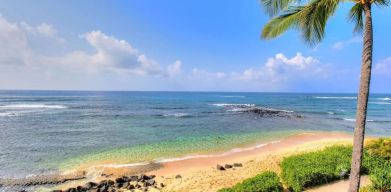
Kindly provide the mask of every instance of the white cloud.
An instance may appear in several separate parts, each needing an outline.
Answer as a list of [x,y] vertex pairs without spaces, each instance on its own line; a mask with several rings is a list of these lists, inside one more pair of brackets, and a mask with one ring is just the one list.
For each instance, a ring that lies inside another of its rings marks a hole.
[[333,49],[337,50],[341,50],[345,47],[351,44],[357,43],[361,43],[362,41],[362,37],[357,36],[359,37],[354,37],[350,39],[345,41],[341,41],[335,42],[332,46]]
[[192,76],[190,77],[194,78],[211,79],[221,79],[226,77],[226,74],[223,72],[209,72],[205,70],[201,69],[193,68],[192,71]]
[[177,60],[175,63],[167,66],[167,72],[168,76],[173,76],[177,75],[181,73],[181,70],[182,64],[180,60]]
[[44,23],[34,26],[30,25],[26,22],[14,23],[8,21],[0,15],[0,65],[8,64],[12,66],[23,65],[32,65],[35,67],[48,68],[52,67],[54,71],[55,65],[63,71],[68,71],[74,73],[82,73],[93,74],[103,72],[111,72],[119,74],[153,75],[156,76],[171,76],[179,73],[182,65],[179,60],[165,69],[157,62],[149,58],[143,53],[134,48],[126,41],[108,35],[98,30],[89,32],[82,35],[83,39],[89,44],[93,51],[81,50],[64,51],[60,45],[65,43],[65,39],[59,36],[57,31],[54,26]]
[[384,75],[391,75],[391,57],[388,57],[388,58],[381,60],[375,65],[374,69],[374,73]]
[[297,53],[293,58],[287,58],[283,53],[278,53],[273,57],[268,59],[266,63],[258,69],[254,69],[252,68],[244,70],[242,73],[233,73],[233,77],[238,79],[245,80],[259,80],[271,82],[280,82],[284,81],[310,77],[317,76],[325,74],[325,66],[320,65],[319,61],[311,56],[305,57],[300,53]]

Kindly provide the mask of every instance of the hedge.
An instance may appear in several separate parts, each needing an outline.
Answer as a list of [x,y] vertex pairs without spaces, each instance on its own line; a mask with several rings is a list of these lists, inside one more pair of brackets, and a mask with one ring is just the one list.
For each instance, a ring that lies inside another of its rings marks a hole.
[[252,178],[245,180],[242,182],[230,188],[227,188],[221,189],[217,192],[282,192],[283,188],[279,178],[277,174],[273,172],[264,172]]

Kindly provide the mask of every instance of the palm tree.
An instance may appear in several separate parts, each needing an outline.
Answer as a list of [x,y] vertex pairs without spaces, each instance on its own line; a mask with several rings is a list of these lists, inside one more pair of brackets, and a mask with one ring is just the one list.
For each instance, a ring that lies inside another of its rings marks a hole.
[[352,160],[349,191],[356,192],[359,190],[360,182],[360,172],[362,159],[367,107],[371,74],[373,42],[373,36],[371,8],[373,4],[383,7],[388,6],[389,0],[310,0],[306,1],[296,0],[261,0],[262,3],[266,10],[272,18],[264,27],[262,33],[262,38],[267,39],[271,39],[277,37],[289,29],[296,29],[300,31],[302,36],[307,44],[314,45],[320,42],[325,37],[325,27],[328,20],[335,12],[340,2],[351,2],[353,5],[349,13],[349,18],[355,24],[354,31],[357,32],[364,30],[363,43],[360,83],[357,101],[356,123],[354,133]]

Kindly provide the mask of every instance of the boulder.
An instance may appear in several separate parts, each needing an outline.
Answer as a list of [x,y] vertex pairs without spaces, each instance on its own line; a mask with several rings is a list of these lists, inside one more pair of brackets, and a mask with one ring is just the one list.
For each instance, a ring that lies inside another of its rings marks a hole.
[[242,167],[243,166],[242,163],[234,163],[233,166],[236,167]]
[[216,166],[217,170],[218,170],[222,171],[226,169],[222,166],[220,165],[218,165]]
[[224,168],[228,169],[232,168],[232,165],[228,164],[226,164],[225,163]]
[[121,183],[121,184],[126,182],[124,178],[122,177],[118,177],[120,178],[116,178],[115,181],[117,183]]
[[146,181],[147,186],[153,186],[155,184],[155,180],[151,179],[150,179]]
[[129,181],[138,181],[138,176],[130,176],[129,179]]
[[182,176],[180,175],[176,175],[175,178],[178,179],[182,178]]
[[87,189],[91,189],[94,188],[98,186],[98,184],[93,182],[87,182],[84,187]]

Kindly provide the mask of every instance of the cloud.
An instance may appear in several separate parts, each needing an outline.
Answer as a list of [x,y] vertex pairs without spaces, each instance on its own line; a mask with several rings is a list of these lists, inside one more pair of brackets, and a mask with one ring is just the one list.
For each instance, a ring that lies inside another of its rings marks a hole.
[[251,68],[245,70],[241,73],[233,73],[233,78],[244,80],[258,80],[272,82],[282,82],[290,80],[300,79],[317,76],[322,76],[326,74],[326,66],[320,65],[319,61],[311,56],[305,57],[301,53],[297,53],[293,58],[287,58],[283,53],[278,53],[273,57],[269,58],[265,64],[258,69]]
[[226,77],[227,76],[226,73],[222,72],[209,72],[205,70],[201,69],[193,68],[191,73],[191,77],[194,78],[211,79],[221,79]]
[[279,53],[272,57],[268,58],[266,62],[258,67],[249,68],[241,71],[239,70],[228,72],[211,72],[203,69],[193,68],[189,77],[190,81],[197,77],[197,84],[207,85],[208,84],[215,89],[224,89],[229,90],[229,86],[234,86],[240,90],[250,90],[275,91],[291,87],[306,81],[311,80],[311,83],[320,80],[324,80],[330,76],[330,65],[323,64],[315,58],[310,56],[305,56],[299,53],[290,58],[281,53]]
[[348,40],[344,41],[339,41],[337,42],[332,45],[332,48],[336,50],[341,50],[345,47],[351,44],[360,43],[362,42],[362,37],[355,37]]
[[47,69],[51,68],[56,71],[56,67],[64,71],[75,73],[84,73],[88,74],[105,73],[109,72],[124,75],[150,75],[164,77],[176,75],[180,72],[182,63],[179,60],[165,68],[155,61],[133,47],[126,41],[107,35],[99,30],[88,32],[82,35],[82,39],[91,47],[87,50],[73,49],[67,51],[61,47],[67,41],[59,36],[57,31],[54,26],[46,23],[42,23],[36,26],[32,26],[25,22],[17,23],[10,22],[0,15],[0,65],[6,64],[11,66],[30,65]]
[[391,57],[388,57],[388,58],[381,60],[377,63],[376,64],[374,68],[374,73],[377,74],[382,75],[391,76]]
[[177,75],[181,73],[181,70],[182,64],[180,60],[177,60],[175,63],[167,66],[167,75],[169,76],[173,76]]

